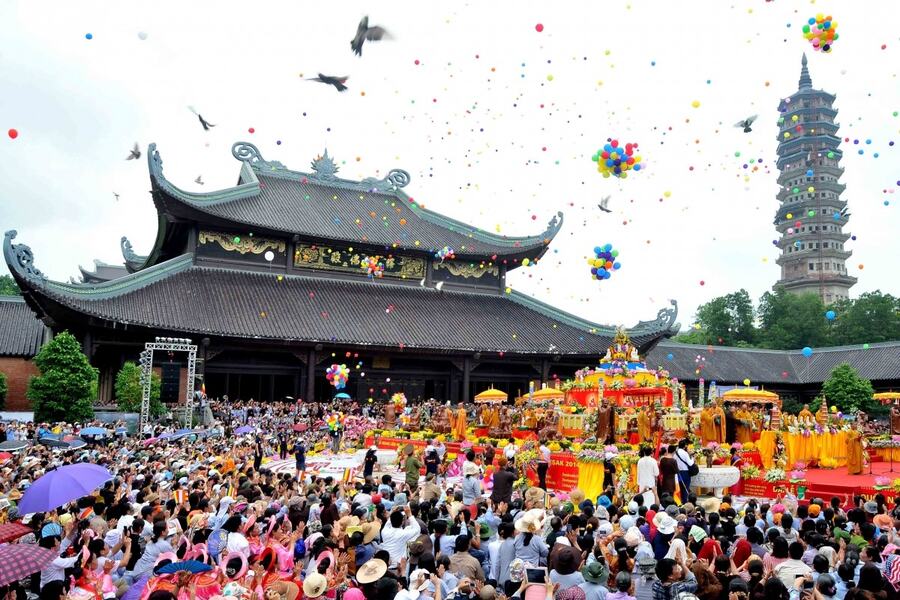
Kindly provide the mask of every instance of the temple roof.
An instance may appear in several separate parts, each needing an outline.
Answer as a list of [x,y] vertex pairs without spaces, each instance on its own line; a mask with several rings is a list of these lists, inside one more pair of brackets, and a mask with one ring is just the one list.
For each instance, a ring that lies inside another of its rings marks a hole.
[[[722,384],[738,384],[746,378],[751,380],[752,384],[778,385],[782,384],[797,385],[820,383],[827,380],[832,370],[842,363],[848,363],[856,369],[861,377],[875,381],[900,379],[900,341],[869,344],[867,349],[860,345],[827,347],[815,349],[813,355],[808,359],[802,355],[801,350],[777,350],[685,344],[672,341],[663,341],[651,351],[647,358],[647,365],[661,366],[670,372],[671,376],[687,381],[696,381],[699,377]],[[701,365],[700,374],[696,373],[697,365]]]
[[17,296],[0,296],[0,356],[8,357],[12,356],[17,357],[30,358],[37,354],[42,345],[45,333],[45,327],[26,303],[24,298]]
[[[195,265],[191,253],[106,283],[76,284],[51,281],[35,268],[30,247],[11,243],[17,232],[11,231],[5,235],[4,256],[16,280],[35,309],[46,313],[76,312],[113,326],[144,327],[188,334],[218,335],[223,337],[301,342],[349,344],[388,348],[403,347],[441,352],[464,351],[535,355],[602,355],[615,334],[615,327],[595,325],[514,292],[508,295],[450,291],[366,280],[345,281],[303,276],[276,276],[272,274],[229,270]],[[628,332],[635,345],[646,349],[676,332],[677,305],[660,311],[656,320],[639,323]]]
[[167,255],[158,248],[166,240],[164,216],[244,229],[253,229],[300,236],[305,239],[323,241],[330,240],[431,254],[445,246],[452,248],[457,256],[505,263],[512,269],[523,259],[538,260],[562,225],[563,216],[560,211],[550,220],[545,230],[534,236],[514,237],[496,235],[426,209],[402,191],[411,178],[405,170],[391,170],[384,179],[347,180],[337,177],[338,167],[326,152],[315,160],[309,173],[290,170],[279,162],[264,160],[255,146],[244,141],[233,144],[232,154],[243,163],[238,186],[208,193],[192,193],[180,189],[165,178],[159,153],[153,143],[148,148],[150,175],[160,219],[161,231],[145,265],[149,266]]
[[125,275],[129,272],[124,265],[114,265],[95,259],[94,261],[94,269],[90,271],[79,265],[78,269],[81,275],[81,283],[97,283],[111,280]]

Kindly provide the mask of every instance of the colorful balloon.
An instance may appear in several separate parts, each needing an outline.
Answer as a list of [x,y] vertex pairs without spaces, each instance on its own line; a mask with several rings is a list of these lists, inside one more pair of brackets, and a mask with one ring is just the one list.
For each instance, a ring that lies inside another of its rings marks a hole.
[[616,251],[610,243],[603,246],[598,246],[593,249],[594,253],[594,257],[588,259],[588,263],[591,267],[590,271],[593,279],[598,280],[609,279],[613,271],[615,271],[621,268],[621,264],[616,260],[619,253],[617,249]]
[[829,311],[826,311],[825,316],[827,320],[831,321],[835,320],[836,316],[836,315],[835,311],[831,310],[827,310]]
[[803,35],[810,43],[815,51],[830,52],[834,43],[839,37],[836,31],[837,23],[831,19],[831,16],[826,16],[820,13],[815,16],[808,19],[806,24],[802,27]]
[[337,389],[343,389],[348,381],[349,375],[349,368],[344,364],[333,364],[326,369],[326,379]]
[[439,258],[443,263],[445,259],[451,259],[455,258],[455,253],[453,249],[447,246],[440,249],[434,254],[435,258]]
[[812,356],[813,352],[812,348],[811,348],[807,346],[803,348],[801,352],[804,357],[808,358]]
[[360,262],[360,268],[366,271],[367,275],[370,279],[381,278],[384,272],[384,263],[381,261],[381,257],[375,256],[370,257],[365,255]]
[[640,155],[635,154],[638,147],[638,143],[625,143],[624,149],[616,139],[609,139],[607,143],[592,156],[592,161],[597,163],[598,170],[605,179],[612,175],[619,178],[626,178],[628,170],[639,171],[643,168]]

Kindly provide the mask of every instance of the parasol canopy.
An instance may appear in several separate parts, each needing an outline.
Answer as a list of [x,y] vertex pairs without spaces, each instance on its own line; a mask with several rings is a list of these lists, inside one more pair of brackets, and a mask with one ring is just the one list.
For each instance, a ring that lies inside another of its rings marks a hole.
[[50,511],[71,501],[90,494],[113,477],[106,468],[96,465],[85,463],[71,464],[46,473],[35,481],[26,491],[20,501],[18,507],[21,514]]
[[558,389],[548,387],[537,390],[531,395],[534,400],[563,400],[565,397],[565,392]]
[[164,574],[172,574],[180,572],[187,572],[193,574],[203,573],[212,570],[211,566],[196,560],[185,560],[187,561],[173,562],[168,564],[158,569],[157,573]]
[[720,397],[727,402],[734,402],[757,403],[761,404],[772,403],[780,406],[781,402],[778,394],[768,391],[749,388],[736,388],[724,392]]
[[4,586],[29,576],[43,569],[57,557],[58,553],[51,549],[46,549],[34,544],[11,544],[0,547],[0,586]]
[[24,449],[29,446],[29,442],[22,440],[10,440],[0,443],[0,450],[7,451],[12,451],[12,452]]
[[883,404],[900,403],[900,392],[888,391],[890,392],[885,392],[877,393],[873,395],[873,399],[878,401]]
[[80,430],[79,434],[83,436],[101,436],[105,437],[111,433],[107,429],[100,427],[88,427]]
[[333,397],[336,399],[349,399],[352,397],[348,394],[342,392],[337,394]]
[[308,428],[307,424],[303,423],[299,423],[292,426],[292,430],[296,432],[305,432]]
[[233,432],[237,435],[243,435],[251,433],[255,430],[253,427],[248,425],[244,425],[244,426],[239,427]]
[[19,522],[9,522],[0,525],[0,543],[9,543],[25,535],[33,532],[33,529]]
[[508,396],[505,392],[495,389],[493,387],[476,395],[474,398],[475,403],[502,403],[507,400]]

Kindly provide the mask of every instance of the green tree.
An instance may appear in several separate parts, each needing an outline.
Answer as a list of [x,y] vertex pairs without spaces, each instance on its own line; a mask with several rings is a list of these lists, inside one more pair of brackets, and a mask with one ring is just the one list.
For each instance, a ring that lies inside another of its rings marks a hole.
[[733,346],[740,345],[752,345],[756,336],[753,305],[748,292],[743,289],[724,296],[718,297],[698,307],[696,314],[697,321],[701,326],[702,335],[697,337],[703,340],[698,343]]
[[0,278],[0,296],[17,296],[21,295],[21,291],[13,278],[9,275],[2,275]]
[[830,405],[835,405],[843,412],[853,412],[860,409],[869,413],[876,403],[872,398],[873,390],[870,381],[860,377],[854,368],[844,362],[833,369],[828,379],[823,383],[822,394]]
[[900,299],[889,294],[883,294],[879,291],[865,293],[855,300],[841,300],[828,307],[835,312],[836,317],[831,327],[832,343],[839,345],[867,343],[900,340]]
[[26,395],[33,405],[36,421],[56,422],[61,421],[74,422],[86,420],[93,416],[93,400],[91,396],[91,382],[96,375],[96,371],[82,352],[79,342],[65,330],[43,347],[33,360],[41,374],[30,379]]
[[782,349],[794,349],[806,346],[814,347],[826,345],[829,341],[827,321],[824,317],[826,309],[818,295],[813,293],[797,295],[789,293],[778,287],[774,293],[767,292],[761,297],[758,310],[760,325],[758,345],[765,348]]
[[[115,386],[116,402],[119,409],[126,412],[140,412],[143,391],[140,383],[141,369],[134,362],[128,361],[122,367],[116,377]],[[151,373],[150,409],[151,416],[158,416],[164,414],[166,409],[160,401],[161,389],[161,378],[155,373]]]
[[4,373],[0,372],[0,410],[4,410],[6,405],[6,400],[8,391],[7,378]]

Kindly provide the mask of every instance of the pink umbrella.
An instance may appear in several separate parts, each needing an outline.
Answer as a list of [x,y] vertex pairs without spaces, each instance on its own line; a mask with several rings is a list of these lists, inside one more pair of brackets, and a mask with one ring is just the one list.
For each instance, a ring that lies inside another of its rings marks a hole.
[[51,549],[47,549],[33,544],[11,544],[0,547],[0,587],[29,576],[43,569],[56,558],[57,552]]

